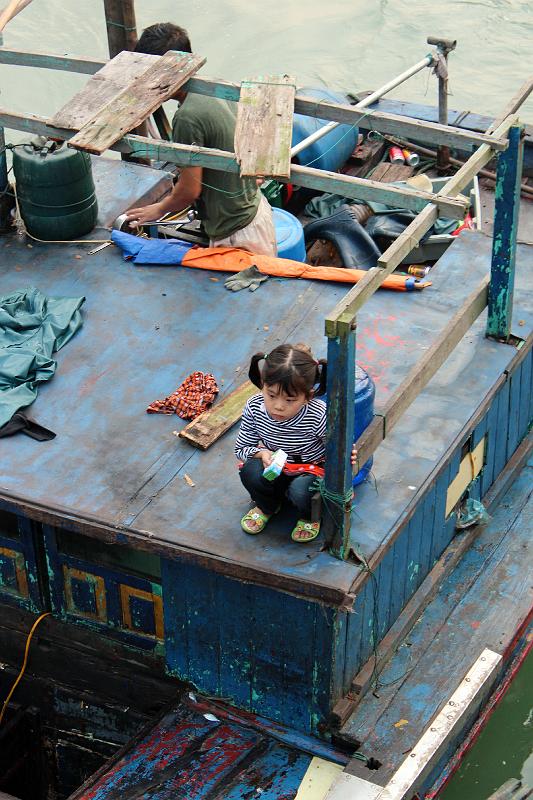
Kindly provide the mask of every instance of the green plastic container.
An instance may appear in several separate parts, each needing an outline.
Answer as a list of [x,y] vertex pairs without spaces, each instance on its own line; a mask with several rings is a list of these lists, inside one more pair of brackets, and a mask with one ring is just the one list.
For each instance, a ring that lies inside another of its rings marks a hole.
[[274,180],[271,179],[264,182],[260,187],[262,192],[272,207],[283,208],[282,197],[282,189],[283,185]]
[[39,140],[13,149],[13,167],[20,212],[29,233],[37,238],[45,240],[71,240],[89,233],[95,227],[98,210],[90,158],[88,154],[48,141]]

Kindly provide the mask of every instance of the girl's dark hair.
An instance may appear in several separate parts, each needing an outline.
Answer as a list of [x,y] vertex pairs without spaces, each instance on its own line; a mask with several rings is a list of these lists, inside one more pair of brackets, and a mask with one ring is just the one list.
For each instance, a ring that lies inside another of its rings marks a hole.
[[187,31],[183,28],[172,23],[157,23],[148,27],[144,30],[135,47],[135,52],[161,56],[170,50],[186,52],[192,52],[192,49]]
[[[257,353],[252,356],[248,375],[252,383],[261,389],[265,386],[279,385],[280,389],[290,397],[302,393],[309,399],[312,392],[316,395],[324,394],[326,390],[327,368],[327,362],[323,359],[316,362],[308,346],[299,344],[295,345],[285,344],[277,347],[268,354]],[[262,367],[258,366],[262,360],[264,362]]]

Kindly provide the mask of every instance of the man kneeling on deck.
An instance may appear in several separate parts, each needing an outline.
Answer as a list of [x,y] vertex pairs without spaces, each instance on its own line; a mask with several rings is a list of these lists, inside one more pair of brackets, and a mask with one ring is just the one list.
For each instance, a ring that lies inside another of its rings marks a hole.
[[[204,230],[209,237],[211,246],[230,246],[242,248],[258,254],[277,256],[276,238],[271,207],[253,179],[242,179],[238,174],[198,167],[184,167],[171,193],[159,202],[128,211],[127,218],[132,224],[141,224],[158,219],[168,213],[181,211],[196,202]],[[174,97],[180,104],[173,120],[173,142],[234,152],[235,117],[226,101],[180,90]],[[145,29],[135,48],[136,52],[162,56],[169,50],[192,52],[190,41],[186,30],[170,23],[158,23]]]

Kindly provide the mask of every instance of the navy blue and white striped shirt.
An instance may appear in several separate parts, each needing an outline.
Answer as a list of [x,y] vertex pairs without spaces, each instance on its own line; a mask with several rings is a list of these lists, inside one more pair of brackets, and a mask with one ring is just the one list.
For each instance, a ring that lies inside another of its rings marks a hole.
[[288,453],[288,463],[321,463],[325,457],[326,405],[322,399],[313,398],[306,403],[294,417],[283,421],[274,420],[267,412],[262,394],[256,394],[248,400],[243,411],[240,429],[235,444],[235,454],[238,459],[244,461],[253,456],[262,449],[276,450],[281,449]]

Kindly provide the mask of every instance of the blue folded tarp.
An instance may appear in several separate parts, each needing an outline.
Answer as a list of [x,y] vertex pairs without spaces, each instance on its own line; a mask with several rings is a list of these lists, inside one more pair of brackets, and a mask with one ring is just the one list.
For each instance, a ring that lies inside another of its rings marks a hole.
[[134,264],[149,264],[164,265],[181,264],[183,256],[190,250],[193,245],[177,239],[156,239],[142,238],[120,231],[112,231],[111,236],[112,241],[121,249],[125,260],[132,260]]

